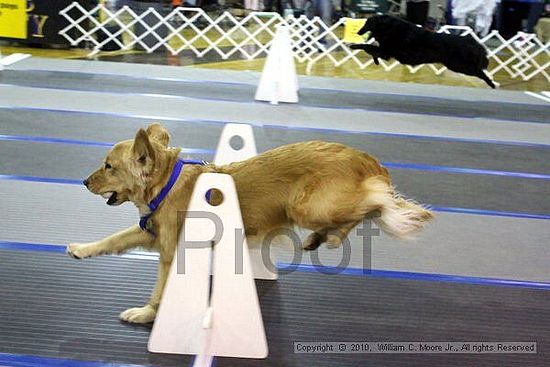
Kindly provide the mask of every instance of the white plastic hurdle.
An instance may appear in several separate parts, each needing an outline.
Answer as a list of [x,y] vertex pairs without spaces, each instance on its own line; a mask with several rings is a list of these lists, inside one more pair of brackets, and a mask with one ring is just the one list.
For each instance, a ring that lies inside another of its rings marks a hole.
[[[225,165],[230,163],[242,161],[253,157],[257,155],[257,150],[252,126],[245,124],[229,123],[224,126],[218,143],[214,160],[214,164],[219,165]],[[231,140],[240,138],[241,142],[241,146],[238,148],[233,148]]]
[[[199,217],[187,217],[176,255],[173,262],[155,322],[150,337],[148,347],[149,351],[158,353],[189,354],[197,355],[194,366],[199,367],[211,366],[212,356],[251,358],[265,358],[268,353],[268,347],[247,247],[246,237],[242,236],[243,242],[236,246],[236,233],[243,230],[243,223],[235,185],[230,175],[207,173],[200,176],[196,183],[188,211],[194,213],[210,213],[218,217],[223,225],[223,231],[211,218]],[[210,189],[218,189],[223,194],[223,202],[217,206],[210,205],[204,197]],[[212,266],[212,284],[210,297],[209,293],[210,266]],[[216,237],[220,237],[214,247],[206,246]]]
[[277,28],[276,34],[269,51],[255,96],[255,100],[267,101],[274,105],[280,102],[293,103],[298,103],[298,81],[288,26],[281,24]]
[[[257,155],[257,151],[252,126],[245,124],[226,124],[223,130],[218,144],[214,161],[215,165],[222,165],[245,160]],[[276,280],[278,276],[277,270],[268,268],[262,258],[262,247],[258,244],[249,249],[249,251],[254,277],[257,279],[272,280]],[[238,149],[234,149],[231,145],[231,140],[235,137],[240,137],[243,146]],[[266,248],[264,251],[268,251]]]
[[[193,367],[209,367],[214,356],[249,358],[265,358],[269,352],[254,279],[277,279],[277,272],[268,269],[262,260],[260,248],[249,250],[235,185],[230,175],[208,173],[200,176],[195,185],[175,257],[170,270],[163,296],[148,344],[149,352],[196,355]],[[218,165],[226,164],[255,156],[257,152],[252,127],[244,124],[227,124],[222,132],[214,161]],[[223,202],[214,207],[206,201],[206,192],[215,188],[223,194]],[[231,141],[239,136],[242,144],[238,149],[233,147]]]

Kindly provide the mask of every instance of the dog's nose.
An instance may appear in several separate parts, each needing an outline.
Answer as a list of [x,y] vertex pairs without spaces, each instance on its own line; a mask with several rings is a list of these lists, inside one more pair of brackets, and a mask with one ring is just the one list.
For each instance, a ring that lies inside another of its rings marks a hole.
[[88,179],[84,179],[83,182],[83,184],[87,187],[88,187],[89,181]]

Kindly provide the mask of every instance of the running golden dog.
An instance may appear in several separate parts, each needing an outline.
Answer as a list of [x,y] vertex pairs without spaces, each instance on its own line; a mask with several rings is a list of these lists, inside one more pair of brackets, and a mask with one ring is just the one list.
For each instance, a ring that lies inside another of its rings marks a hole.
[[[366,153],[340,144],[317,141],[311,141],[283,146],[266,152],[248,160],[219,167],[212,165],[185,165],[167,196],[149,218],[145,230],[136,225],[97,242],[82,244],[71,243],[67,249],[68,255],[80,259],[105,254],[120,254],[137,246],[158,251],[160,255],[157,281],[149,303],[143,307],[128,309],[120,314],[122,320],[137,323],[148,323],[154,320],[179,237],[178,212],[185,212],[198,176],[206,171],[230,174],[236,183],[246,233],[254,233],[258,239],[273,230],[297,226],[314,231],[303,243],[303,249],[313,250],[325,243],[332,247],[339,246],[350,231],[366,217],[370,215],[384,232],[399,238],[404,238],[421,229],[432,217],[432,213],[423,207],[404,198],[394,191],[388,172],[377,160]],[[92,193],[102,195],[109,205],[119,205],[129,200],[136,205],[142,217],[151,214],[149,204],[167,184],[179,158],[180,148],[169,148],[169,134],[160,124],[152,124],[146,130],[140,129],[133,140],[122,141],[111,149],[100,168],[83,182]]]

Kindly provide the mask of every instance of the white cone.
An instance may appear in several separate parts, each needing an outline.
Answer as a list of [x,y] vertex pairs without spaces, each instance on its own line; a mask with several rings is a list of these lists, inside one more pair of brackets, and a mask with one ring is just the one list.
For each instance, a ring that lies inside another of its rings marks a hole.
[[259,85],[256,92],[255,99],[262,101],[267,101],[273,104],[280,102],[293,103],[298,103],[298,83],[292,50],[290,34],[288,27],[284,25],[280,25],[277,29],[274,39],[264,66]]

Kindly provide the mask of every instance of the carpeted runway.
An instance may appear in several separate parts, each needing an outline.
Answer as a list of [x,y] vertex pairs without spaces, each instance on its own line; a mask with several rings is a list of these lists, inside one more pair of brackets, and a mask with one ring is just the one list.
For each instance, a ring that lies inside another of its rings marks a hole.
[[[440,365],[453,366],[467,365],[502,366],[502,355],[411,356],[346,354],[338,355],[293,354],[293,343],[298,341],[337,340],[431,341],[494,340],[531,340],[535,337],[542,349],[538,355],[512,355],[506,357],[506,366],[544,366],[549,357],[544,345],[550,341],[547,326],[539,320],[550,317],[546,291],[531,289],[520,289],[356,276],[334,275],[295,272],[284,276],[276,282],[256,281],[270,349],[270,356],[262,361],[222,358],[216,358],[216,366],[299,366],[306,365],[344,367],[366,365],[383,366]],[[171,367],[190,365],[190,356],[158,355],[145,353],[150,326],[135,326],[124,324],[117,319],[117,314],[127,306],[139,305],[148,299],[148,288],[152,287],[156,269],[153,261],[110,257],[80,262],[73,261],[61,253],[10,251],[0,251],[2,286],[7,293],[2,300],[1,311],[9,316],[2,326],[1,350],[21,354],[40,352],[41,356],[83,360],[114,361],[120,364],[154,365]]]
[[[454,99],[378,93],[360,92],[350,92],[339,90],[303,88],[300,92],[300,105],[336,109],[354,109],[402,113],[409,113],[468,118],[490,118],[494,119],[548,123],[547,106],[539,106],[531,104],[463,101]],[[210,82],[159,80],[152,79],[144,83],[142,78],[84,73],[26,70],[24,71],[6,71],[1,78],[1,83],[29,87],[81,91],[104,92],[112,94],[166,95],[172,98],[179,97],[183,98],[244,103],[251,103],[256,87],[255,85],[233,82]]]
[[[133,138],[137,129],[158,120],[172,133],[172,145],[184,147],[183,156],[212,160],[223,125],[230,122],[252,123],[259,151],[298,141],[319,139],[343,143],[373,154],[387,166],[399,191],[434,208],[437,219],[415,241],[401,242],[383,235],[373,239],[372,246],[364,247],[357,233],[350,235],[350,246],[339,250],[319,249],[319,255],[328,270],[349,255],[349,270],[334,276],[310,271],[311,254],[304,254],[296,271],[282,275],[277,282],[256,281],[271,355],[265,360],[216,358],[216,366],[547,366],[550,362],[549,298],[550,182],[550,106],[523,93],[390,83],[301,77],[300,104],[275,106],[252,101],[258,74],[97,62],[65,61],[34,58],[20,62],[0,73],[0,200],[4,219],[0,231],[0,314],[4,319],[0,328],[0,366],[21,367],[54,366],[101,367],[190,365],[192,357],[148,354],[146,344],[150,327],[124,324],[117,319],[118,312],[146,301],[155,278],[156,256],[141,254],[76,261],[63,254],[66,243],[91,241],[138,222],[137,210],[129,204],[113,209],[80,185],[83,178],[96,169],[113,142]],[[294,354],[293,343],[301,341],[537,341],[537,354],[439,354]],[[290,253],[277,249],[281,268],[293,259]]]

